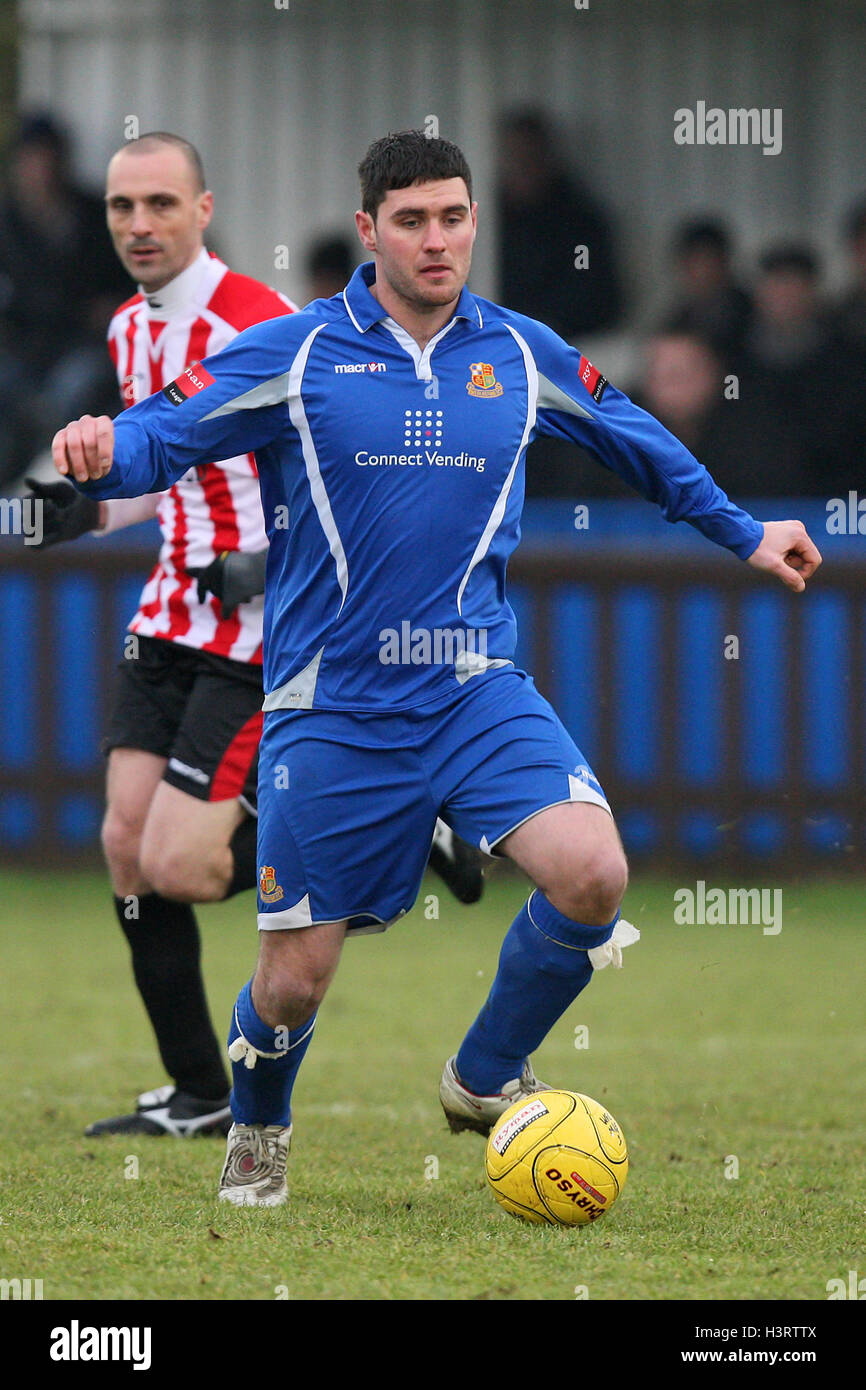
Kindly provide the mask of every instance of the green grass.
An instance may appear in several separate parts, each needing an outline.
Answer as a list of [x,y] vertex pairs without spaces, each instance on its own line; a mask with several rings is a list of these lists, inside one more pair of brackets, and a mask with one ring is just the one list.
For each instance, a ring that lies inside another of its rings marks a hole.
[[[624,914],[642,928],[643,940],[627,951],[623,972],[604,971],[560,1022],[534,1060],[544,1079],[603,1099],[626,1131],[632,1159],[628,1185],[612,1214],[589,1228],[565,1230],[526,1226],[501,1213],[484,1186],[480,1137],[448,1133],[436,1097],[442,1062],[457,1046],[489,985],[501,936],[525,895],[518,878],[494,877],[479,908],[460,908],[442,893],[440,920],[425,920],[423,893],[413,914],[385,935],[349,941],[296,1088],[290,1205],[275,1211],[228,1210],[214,1200],[223,1142],[83,1138],[86,1122],[126,1107],[136,1092],[163,1080],[101,875],[6,874],[0,875],[4,1029],[0,1062],[5,1110],[0,1151],[0,1277],[42,1278],[46,1299],[274,1299],[283,1288],[291,1299],[571,1300],[582,1285],[592,1300],[826,1299],[826,1281],[866,1267],[866,1123],[862,1106],[864,885],[829,881],[784,886],[784,925],[779,936],[764,936],[760,927],[675,926],[672,883],[642,879],[630,888]],[[252,897],[201,911],[209,991],[220,1034],[240,983],[250,974],[256,947]],[[589,1028],[589,1048],[575,1049],[575,1027]]]

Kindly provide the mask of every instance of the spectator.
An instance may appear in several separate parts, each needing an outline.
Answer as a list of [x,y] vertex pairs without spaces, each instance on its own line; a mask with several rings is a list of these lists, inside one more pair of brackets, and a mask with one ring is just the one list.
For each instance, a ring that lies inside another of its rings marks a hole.
[[711,343],[691,331],[673,331],[656,335],[648,345],[643,385],[638,395],[641,405],[654,415],[702,461],[711,424],[723,399],[723,378],[721,362]]
[[861,351],[866,350],[866,196],[863,196],[849,211],[845,220],[845,240],[849,256],[850,280],[848,287],[836,307],[834,318],[835,325],[842,336]]
[[[819,495],[849,485],[859,454],[857,418],[859,383],[820,290],[820,261],[810,247],[784,243],[768,249],[761,258],[755,290],[755,313],[745,341],[741,372],[741,399],[754,416],[755,430],[767,437],[766,449],[771,447],[774,434],[787,447],[791,481],[789,489]],[[776,470],[785,465],[782,449]]]
[[829,344],[832,332],[831,324],[820,294],[820,264],[817,256],[809,247],[793,244],[773,247],[763,254],[759,262],[760,273],[755,289],[755,313],[745,341],[746,349],[753,363],[764,371],[781,377],[795,374],[814,361]]
[[47,443],[62,422],[78,411],[98,412],[109,400],[114,404],[117,391],[105,363],[104,335],[113,307],[134,288],[113,255],[101,199],[82,190],[72,179],[66,136],[49,115],[25,117],[14,134],[8,154],[6,184],[0,205],[0,483],[9,482],[25,469],[35,449]]
[[730,235],[719,219],[704,218],[684,223],[675,237],[673,255],[680,297],[664,324],[668,330],[697,334],[708,340],[725,361],[734,357],[742,347],[752,310],[750,295],[735,281],[732,270],[732,249]]
[[715,343],[689,329],[672,329],[656,335],[649,343],[645,379],[637,399],[685,443],[736,501],[750,496],[827,495],[841,487],[853,460],[855,419],[845,369],[839,359],[836,339],[820,296],[818,258],[805,246],[776,246],[762,256],[752,315],[739,353],[722,358]]
[[[621,311],[619,280],[608,219],[586,189],[564,172],[547,118],[537,110],[514,111],[503,118],[498,181],[500,295],[506,307],[543,320],[569,342],[617,325]],[[586,247],[588,265],[576,269],[576,247]]]
[[808,479],[801,426],[795,417],[768,411],[766,399],[729,374],[714,344],[694,331],[675,329],[654,334],[647,345],[644,379],[635,395],[637,402],[662,421],[709,470],[717,482],[735,499],[805,492]]
[[321,298],[329,298],[343,290],[355,269],[354,249],[348,238],[339,234],[319,236],[312,242],[307,253],[306,266],[309,294],[306,303]]

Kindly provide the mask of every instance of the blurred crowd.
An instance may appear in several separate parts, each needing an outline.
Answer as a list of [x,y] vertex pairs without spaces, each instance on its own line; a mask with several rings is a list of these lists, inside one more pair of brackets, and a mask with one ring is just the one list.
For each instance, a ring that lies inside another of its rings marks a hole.
[[[599,200],[560,157],[554,130],[543,111],[526,109],[506,113],[497,124],[498,299],[510,308],[540,319],[594,358],[595,365],[680,437],[731,495],[843,495],[857,483],[860,426],[866,410],[866,195],[850,208],[843,229],[849,280],[842,295],[827,295],[820,255],[810,241],[768,242],[753,266],[742,267],[731,222],[711,212],[672,226],[666,264],[652,267],[652,290],[667,284],[667,303],[646,326],[647,284],[630,286],[614,224]],[[117,413],[116,384],[103,339],[113,309],[135,289],[114,254],[106,228],[102,197],[76,183],[68,138],[49,115],[22,118],[5,155],[0,193],[0,491],[15,483],[62,423],[86,411]],[[540,439],[531,446],[526,490],[530,496],[627,495],[620,481],[561,441]],[[357,247],[344,233],[318,235],[307,248],[305,301],[340,291],[357,263]]]
[[[738,277],[734,232],[726,219],[712,213],[673,226],[666,263],[653,269],[653,279],[667,284],[667,302],[648,326],[637,327],[647,286],[636,286],[632,303],[624,291],[616,238],[596,200],[564,171],[551,125],[541,112],[529,110],[512,112],[504,121],[499,178],[500,233],[504,241],[500,298],[508,306],[546,320],[569,341],[587,351],[598,338],[596,366],[682,440],[732,496],[843,495],[858,482],[863,421],[866,417],[866,195],[851,207],[841,229],[846,251],[848,283],[842,295],[830,296],[824,291],[822,260],[810,241],[769,241],[746,277]],[[557,440],[537,440],[531,447],[526,493],[537,496],[629,495],[625,485],[587,458],[575,460],[573,447]],[[606,364],[605,353],[632,366],[620,380]],[[577,269],[573,251],[582,244],[589,248],[588,267]]]
[[22,119],[6,152],[0,207],[0,490],[18,479],[35,453],[45,448],[58,428],[77,415],[117,409],[117,388],[104,337],[114,308],[135,289],[115,255],[106,227],[103,199],[76,184],[68,141],[61,127],[47,115]]

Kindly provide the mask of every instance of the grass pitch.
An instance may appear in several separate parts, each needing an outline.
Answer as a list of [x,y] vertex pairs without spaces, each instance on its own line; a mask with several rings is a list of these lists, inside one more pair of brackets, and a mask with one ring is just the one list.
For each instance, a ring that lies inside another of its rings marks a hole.
[[[86,1122],[127,1109],[135,1094],[164,1080],[101,875],[4,874],[0,875],[4,1044],[0,1055],[5,1113],[0,1142],[0,1277],[42,1279],[45,1299],[203,1300],[489,1300],[825,1300],[828,1280],[866,1271],[866,1121],[863,1109],[863,884],[828,882],[784,885],[783,930],[773,937],[757,926],[676,926],[672,883],[643,879],[631,885],[623,912],[644,934],[625,954],[623,970],[602,972],[562,1019],[535,1058],[536,1072],[552,1084],[589,1093],[609,1107],[626,1132],[632,1161],[628,1184],[611,1214],[592,1226],[570,1230],[526,1226],[502,1213],[485,1188],[481,1137],[449,1134],[436,1097],[439,1075],[489,988],[502,935],[526,894],[521,879],[494,875],[479,907],[461,908],[441,890],[438,919],[424,917],[441,885],[428,878],[414,912],[386,935],[349,941],[295,1091],[289,1206],[271,1212],[226,1208],[215,1201],[223,1141],[82,1137]],[[238,988],[251,971],[256,945],[252,894],[200,912],[211,1002],[221,1035]]]

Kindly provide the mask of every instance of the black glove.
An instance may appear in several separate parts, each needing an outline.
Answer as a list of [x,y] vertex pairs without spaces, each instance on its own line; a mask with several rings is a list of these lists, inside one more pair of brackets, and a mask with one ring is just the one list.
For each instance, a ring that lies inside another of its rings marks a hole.
[[100,521],[100,506],[98,501],[79,493],[69,482],[43,483],[29,477],[25,479],[32,491],[26,496],[42,503],[42,539],[35,548],[46,548],[55,544],[72,540],[87,532],[98,528]]
[[266,563],[268,551],[266,549],[255,553],[245,553],[234,551],[224,551],[204,569],[189,569],[188,573],[198,580],[198,601],[204,604],[208,591],[221,600],[223,617],[231,617],[238,605],[264,592]]

